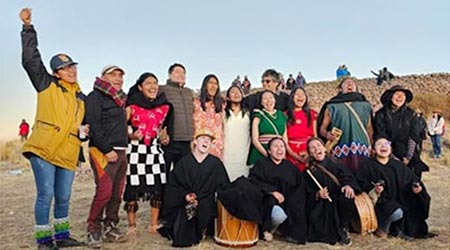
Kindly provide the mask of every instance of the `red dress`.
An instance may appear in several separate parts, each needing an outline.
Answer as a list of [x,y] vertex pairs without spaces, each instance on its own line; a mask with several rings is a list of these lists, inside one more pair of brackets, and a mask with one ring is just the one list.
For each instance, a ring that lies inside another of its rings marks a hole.
[[[312,125],[308,126],[306,114],[301,110],[299,111],[294,111],[294,115],[295,121],[294,123],[287,122],[287,134],[289,146],[290,146],[294,153],[299,154],[297,153],[302,153],[306,154],[307,149],[306,144],[308,139],[314,136],[314,128],[313,124],[317,117],[317,112],[313,110],[310,110],[311,118],[311,124]],[[286,153],[286,158],[299,168],[302,173],[305,169],[305,163],[298,161],[287,154]]]

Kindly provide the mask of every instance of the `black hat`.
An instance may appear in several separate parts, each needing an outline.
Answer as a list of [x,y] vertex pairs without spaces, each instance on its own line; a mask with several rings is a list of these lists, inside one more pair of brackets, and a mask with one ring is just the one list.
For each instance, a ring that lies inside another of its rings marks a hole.
[[392,97],[395,92],[400,91],[404,92],[404,93],[406,97],[406,103],[408,103],[412,101],[413,97],[413,95],[411,91],[399,85],[394,85],[389,89],[385,91],[382,95],[380,99],[381,103],[385,104],[386,103],[391,101]]

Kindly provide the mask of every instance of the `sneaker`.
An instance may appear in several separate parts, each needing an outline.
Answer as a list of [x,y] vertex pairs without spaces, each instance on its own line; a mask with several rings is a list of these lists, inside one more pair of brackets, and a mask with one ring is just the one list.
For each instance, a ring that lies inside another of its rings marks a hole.
[[344,231],[344,235],[340,241],[339,242],[340,245],[347,246],[351,246],[352,242],[352,241],[349,235],[348,229],[344,228],[343,231]]
[[398,235],[398,237],[406,241],[413,241],[414,239],[414,238],[405,234],[401,231],[400,231]]
[[52,242],[47,242],[49,243],[39,244],[38,246],[38,250],[59,250],[59,248]]
[[128,239],[127,234],[123,232],[116,226],[112,224],[111,226],[106,227],[102,237],[104,242],[113,242],[117,243],[126,242]]
[[102,241],[101,232],[92,232],[87,235],[87,238],[86,245],[90,248],[98,249],[102,247],[103,243]]
[[268,242],[269,242],[273,241],[273,234],[267,231],[264,231],[263,234],[263,239]]
[[84,243],[77,240],[71,237],[68,238],[60,240],[56,240],[55,242],[57,247],[62,248],[75,247],[79,246],[83,246],[84,244]]

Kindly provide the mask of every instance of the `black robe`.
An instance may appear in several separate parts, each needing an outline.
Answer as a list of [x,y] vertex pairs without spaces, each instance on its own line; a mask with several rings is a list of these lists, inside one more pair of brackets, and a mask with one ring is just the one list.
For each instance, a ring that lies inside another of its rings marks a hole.
[[[223,164],[216,156],[208,155],[200,164],[196,159],[192,153],[190,153],[182,158],[171,173],[166,186],[166,190],[160,219],[163,225],[159,232],[164,236],[173,240],[172,246],[177,247],[183,247],[198,244],[203,237],[206,229],[212,228],[213,219],[217,213],[217,206],[215,200],[215,194],[217,190],[224,186],[228,185],[229,179]],[[188,204],[184,197],[190,193],[195,193],[199,203],[197,209],[196,216],[190,220],[187,219],[185,206]]]
[[[250,181],[260,189],[264,194],[263,202],[261,206],[263,211],[261,227],[263,232],[271,229],[271,212],[274,205],[278,205],[284,210],[288,217],[279,227],[279,231],[285,236],[295,240],[299,243],[305,244],[306,240],[306,228],[305,205],[305,184],[302,173],[290,162],[286,160],[277,165],[268,157],[258,160],[250,171],[249,177]],[[285,198],[285,201],[280,205],[271,193],[278,190]]]
[[323,188],[327,187],[332,203],[325,199],[317,198],[318,187],[308,173],[305,174],[307,197],[308,234],[308,242],[322,242],[330,244],[334,244],[345,237],[343,227],[349,227],[352,219],[356,214],[356,209],[353,199],[347,199],[341,191],[342,186],[350,185],[354,190],[358,194],[361,190],[355,178],[348,168],[341,164],[327,157],[323,161],[317,163],[324,167],[336,177],[340,183],[339,187],[329,176],[316,167],[308,168]]
[[[382,179],[385,181],[385,185],[384,190],[378,200],[375,207],[378,220],[386,219],[399,207],[404,210],[404,216],[403,220],[399,222],[398,227],[404,234],[419,238],[428,235],[428,227],[426,221],[429,215],[430,197],[424,185],[414,173],[400,162],[391,158],[388,163],[384,165],[373,159],[367,161],[357,174],[357,179],[364,191],[367,191],[373,188],[372,182]],[[423,190],[418,194],[414,194],[412,190],[412,183],[420,182]]]
[[[408,146],[408,140],[411,138],[415,143],[420,144],[421,140],[420,135],[421,130],[419,121],[413,110],[407,106],[403,106],[396,111],[392,110],[389,105],[385,105],[380,110],[376,112],[374,120],[374,138],[378,138],[382,137],[387,139],[392,142],[392,154],[400,160],[407,156]],[[429,171],[429,167],[420,159],[420,155],[416,147],[412,158],[408,164],[408,167],[420,178],[422,172]]]

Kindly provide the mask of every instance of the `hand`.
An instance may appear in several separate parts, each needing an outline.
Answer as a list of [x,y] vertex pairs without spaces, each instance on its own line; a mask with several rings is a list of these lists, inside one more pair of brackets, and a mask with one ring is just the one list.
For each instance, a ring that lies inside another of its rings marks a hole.
[[384,186],[382,185],[376,184],[375,187],[375,191],[378,195],[382,193],[384,190]]
[[86,125],[81,125],[79,128],[79,137],[80,139],[84,139],[89,135],[90,129],[90,125],[88,124],[84,124]]
[[143,136],[142,132],[140,130],[136,130],[130,137],[132,138],[130,139],[141,140],[142,140]]
[[22,21],[24,25],[30,25],[31,23],[32,18],[31,17],[31,9],[29,8],[24,8],[20,11],[19,16]]
[[307,162],[308,158],[308,154],[304,153],[300,153],[299,156],[299,161],[303,163]]
[[345,197],[349,199],[353,199],[355,196],[355,194],[353,188],[348,185],[345,186],[341,188],[341,192],[344,193]]
[[330,141],[336,141],[337,139],[335,135],[330,131],[328,131],[326,135],[326,139]]
[[105,155],[109,163],[110,162],[116,162],[118,160],[118,156],[116,152],[113,150],[111,151],[106,154]]
[[422,187],[421,187],[420,183],[417,183],[413,185],[412,188],[413,193],[416,194],[420,193],[422,191]]
[[409,160],[405,157],[403,157],[403,161],[402,161],[404,165],[408,166],[407,165],[409,164],[410,160]]
[[272,191],[272,194],[274,197],[278,202],[278,204],[282,204],[283,203],[285,199],[283,195],[279,192],[278,191],[274,191],[273,193]]
[[329,199],[329,195],[328,188],[326,187],[318,191],[318,196],[322,199]]
[[196,198],[197,198],[196,194],[194,193],[190,193],[185,196],[185,200],[189,203],[193,204],[197,202]]
[[168,145],[170,141],[170,138],[167,132],[167,127],[163,127],[165,128],[160,129],[159,134],[160,143],[163,145]]

